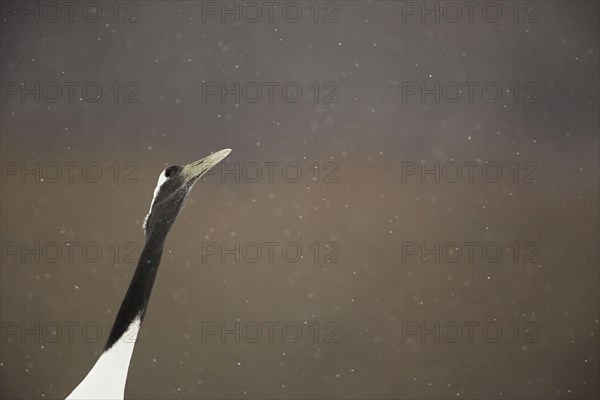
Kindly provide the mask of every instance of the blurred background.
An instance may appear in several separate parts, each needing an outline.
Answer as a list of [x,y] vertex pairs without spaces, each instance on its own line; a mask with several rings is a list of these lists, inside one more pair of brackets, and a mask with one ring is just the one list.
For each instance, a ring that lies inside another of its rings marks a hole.
[[234,149],[229,158],[195,187],[169,237],[148,311],[132,358],[125,398],[139,399],[348,398],[482,399],[599,398],[598,357],[599,198],[598,131],[599,3],[590,1],[444,3],[377,1],[247,3],[187,1],[81,2],[72,8],[61,3],[3,1],[0,44],[2,89],[0,151],[2,170],[0,209],[2,242],[0,396],[7,399],[65,398],[97,360],[135,267],[143,241],[142,225],[159,174],[167,165],[188,163],[225,147]]

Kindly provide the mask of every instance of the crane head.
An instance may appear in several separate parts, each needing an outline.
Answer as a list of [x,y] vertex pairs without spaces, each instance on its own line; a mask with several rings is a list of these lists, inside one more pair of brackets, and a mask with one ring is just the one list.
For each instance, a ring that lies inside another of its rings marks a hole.
[[144,222],[144,228],[147,234],[154,226],[161,226],[169,229],[183,206],[189,192],[195,183],[208,171],[227,156],[231,151],[231,149],[223,149],[199,160],[183,166],[175,165],[169,166],[160,174],[151,204],[149,212]]

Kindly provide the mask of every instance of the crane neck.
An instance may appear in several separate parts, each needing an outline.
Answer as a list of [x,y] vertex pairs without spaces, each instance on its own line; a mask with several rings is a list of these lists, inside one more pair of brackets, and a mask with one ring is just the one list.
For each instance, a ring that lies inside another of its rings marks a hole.
[[132,323],[139,319],[140,324],[145,315],[149,302],[159,266],[161,261],[164,245],[170,226],[160,229],[152,229],[147,232],[143,249],[140,255],[137,266],[127,291],[118,312],[113,326],[105,347],[105,351],[115,344],[125,333]]

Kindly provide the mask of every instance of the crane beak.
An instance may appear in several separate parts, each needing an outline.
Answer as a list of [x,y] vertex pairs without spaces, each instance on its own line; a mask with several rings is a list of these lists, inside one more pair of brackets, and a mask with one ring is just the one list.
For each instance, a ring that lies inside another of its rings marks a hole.
[[231,153],[231,149],[223,149],[208,156],[200,160],[196,161],[184,166],[182,173],[185,180],[185,184],[191,187],[197,180],[209,170]]

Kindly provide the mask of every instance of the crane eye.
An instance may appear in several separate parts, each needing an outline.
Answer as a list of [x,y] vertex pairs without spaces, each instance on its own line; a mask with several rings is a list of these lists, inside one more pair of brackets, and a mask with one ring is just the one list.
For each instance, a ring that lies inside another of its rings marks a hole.
[[172,165],[166,168],[165,171],[165,178],[168,178],[172,176],[174,177],[177,176],[178,173],[181,172],[181,167],[178,165]]
[[172,166],[167,167],[164,172],[164,176],[167,178],[172,177],[170,176],[175,176],[179,173],[181,169],[179,166],[175,165],[170,165]]

